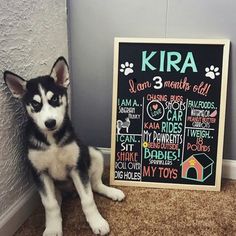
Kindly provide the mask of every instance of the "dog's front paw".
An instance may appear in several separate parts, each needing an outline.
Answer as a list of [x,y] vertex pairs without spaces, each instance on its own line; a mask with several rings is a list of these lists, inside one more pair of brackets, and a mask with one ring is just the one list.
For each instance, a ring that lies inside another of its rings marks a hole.
[[105,235],[109,233],[110,231],[109,225],[107,221],[101,216],[94,218],[93,219],[89,221],[89,224],[94,234],[99,235]]
[[115,201],[122,201],[125,197],[125,193],[124,195],[123,191],[120,190],[115,188],[110,187],[109,194],[108,192],[108,197]]
[[51,228],[47,227],[44,232],[43,235],[44,236],[63,236],[63,233],[61,229]]

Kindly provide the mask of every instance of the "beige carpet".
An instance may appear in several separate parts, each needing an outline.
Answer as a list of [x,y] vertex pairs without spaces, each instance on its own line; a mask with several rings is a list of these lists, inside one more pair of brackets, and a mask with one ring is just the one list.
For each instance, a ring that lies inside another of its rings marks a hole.
[[[124,202],[118,203],[95,194],[95,200],[101,213],[108,221],[110,225],[111,231],[110,235],[118,236],[126,236],[133,235],[137,236],[156,235],[205,235],[209,236],[220,235],[232,236],[236,235],[236,181],[224,180],[222,184],[222,192],[216,192],[194,191],[156,189],[128,187],[121,187],[127,196]],[[63,205],[63,221],[64,236],[88,236],[93,235],[86,221],[81,209],[79,198],[71,197],[64,200]],[[14,236],[33,236],[42,235],[44,228],[44,212],[42,207],[36,211],[32,215],[17,232]]]

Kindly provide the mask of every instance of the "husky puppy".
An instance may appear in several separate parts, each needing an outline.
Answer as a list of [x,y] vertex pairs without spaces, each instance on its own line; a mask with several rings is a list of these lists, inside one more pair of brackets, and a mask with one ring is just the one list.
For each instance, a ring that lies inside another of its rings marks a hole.
[[130,132],[129,131],[130,121],[129,117],[127,117],[124,122],[120,120],[117,120],[117,133],[120,134],[120,130],[123,128],[127,129],[126,130],[126,133]]
[[27,138],[28,148],[28,158],[29,162],[32,167],[33,176],[37,186],[45,210],[46,226],[43,236],[62,236],[62,219],[60,206],[61,202],[60,192],[55,183],[59,181],[72,180],[75,187],[80,197],[82,208],[86,218],[94,234],[104,235],[109,233],[110,230],[107,222],[100,214],[95,203],[92,190],[116,201],[121,201],[125,197],[124,193],[120,190],[104,185],[101,179],[103,171],[103,156],[96,148],[85,146],[76,136],[72,127],[70,119],[68,115],[68,103],[67,90],[69,83],[69,74],[68,65],[66,61],[63,57],[59,57],[54,64],[49,75],[39,77],[27,81],[12,72],[6,71],[4,74],[5,81],[13,96],[17,98],[21,98],[28,114]]

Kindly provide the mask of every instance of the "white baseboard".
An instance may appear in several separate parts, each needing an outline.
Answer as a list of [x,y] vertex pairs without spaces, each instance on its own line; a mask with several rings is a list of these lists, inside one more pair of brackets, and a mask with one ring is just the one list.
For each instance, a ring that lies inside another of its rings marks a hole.
[[[224,178],[236,180],[236,160],[224,159],[223,160],[222,173],[222,177]],[[105,166],[109,166],[110,162],[110,148],[99,148],[99,150],[103,152],[104,156],[104,162]]]
[[236,180],[236,160],[224,159],[223,162],[222,174],[223,178],[231,179]]
[[21,196],[7,211],[0,219],[0,235],[5,236],[12,236],[17,230],[32,213],[33,210],[38,206],[39,206],[40,200],[39,196],[34,186],[33,186]]

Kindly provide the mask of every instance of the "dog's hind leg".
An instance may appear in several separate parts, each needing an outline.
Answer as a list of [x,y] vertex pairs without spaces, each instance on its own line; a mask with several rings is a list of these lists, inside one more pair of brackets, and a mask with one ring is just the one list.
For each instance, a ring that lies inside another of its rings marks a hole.
[[46,223],[46,228],[43,234],[43,236],[61,236],[63,235],[62,230],[62,220],[60,207],[58,202],[56,198],[56,192],[53,180],[47,175],[45,174],[40,174],[40,179],[42,183],[43,188],[39,191],[41,197],[42,203],[45,209]]
[[104,166],[103,156],[101,152],[98,150],[92,147],[89,147],[89,151],[91,158],[91,166],[89,172],[92,188],[94,191],[107,197],[110,198],[115,201],[122,201],[125,197],[124,193],[120,190],[112,187],[109,187],[103,184],[102,179],[103,170]]

